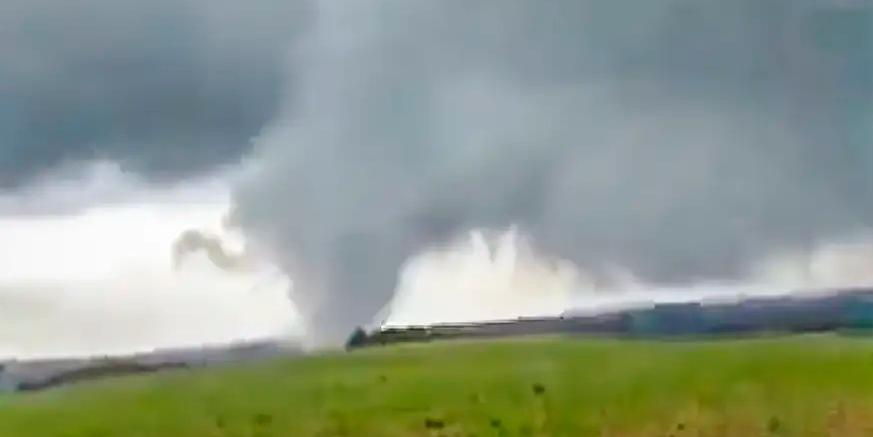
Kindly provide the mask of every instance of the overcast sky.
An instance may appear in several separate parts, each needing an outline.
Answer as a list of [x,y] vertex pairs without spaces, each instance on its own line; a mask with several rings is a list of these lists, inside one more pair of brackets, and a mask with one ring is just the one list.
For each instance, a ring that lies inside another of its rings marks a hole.
[[[196,318],[203,330],[184,337],[186,342],[275,335],[299,317],[334,341],[387,305],[410,258],[478,229],[501,231],[514,224],[544,253],[566,260],[602,283],[618,283],[617,277],[666,286],[748,278],[773,254],[815,252],[828,241],[867,238],[873,221],[873,4],[868,0],[659,0],[633,4],[606,0],[442,0],[237,1],[233,0],[7,0],[0,3],[0,273],[0,326],[14,311],[17,335],[0,339],[0,355],[57,350],[87,350],[91,330],[55,343],[51,334],[67,317],[128,323],[126,332],[153,332],[130,344],[168,344],[179,327],[178,302],[150,295],[172,289],[177,299],[201,299],[196,282],[180,281],[168,262],[174,236],[188,229],[205,229],[263,250],[262,265],[240,277],[212,269],[212,280],[228,300],[204,300]],[[422,296],[448,283],[474,294],[480,289],[457,280],[506,285],[490,276],[458,274],[457,260],[504,271],[477,258],[430,255],[430,264],[451,272],[437,280],[432,271],[402,282]],[[163,268],[149,286],[126,287],[124,275]],[[131,304],[119,295],[147,301],[136,316],[117,317]],[[267,274],[270,292],[237,296],[238,288],[258,288]],[[293,305],[272,305],[293,281]],[[127,340],[121,335],[97,342],[114,351]],[[105,299],[99,305],[70,296],[93,296],[96,289]],[[542,277],[540,263],[529,263],[534,272],[518,278]],[[149,255],[119,258],[117,250]],[[40,332],[41,343],[21,330]]]
[[198,229],[227,237],[222,224],[230,205],[231,181],[243,155],[251,148],[251,140],[272,117],[285,93],[285,53],[307,19],[307,6],[301,2],[198,0],[169,1],[87,0],[78,2],[13,0],[0,2],[0,176],[0,358],[116,353],[267,337],[299,335],[292,304],[287,298],[289,279],[266,264],[246,273],[226,274],[197,255],[179,271],[172,271],[171,251],[174,240],[185,230]]
[[250,140],[272,116],[282,96],[284,54],[293,38],[302,31],[308,11],[303,2],[203,0],[157,1],[116,0],[50,1],[10,0],[0,5],[0,52],[4,59],[0,71],[0,187],[15,188],[63,164],[100,159],[117,161],[130,170],[158,181],[185,179],[237,161],[250,146]]

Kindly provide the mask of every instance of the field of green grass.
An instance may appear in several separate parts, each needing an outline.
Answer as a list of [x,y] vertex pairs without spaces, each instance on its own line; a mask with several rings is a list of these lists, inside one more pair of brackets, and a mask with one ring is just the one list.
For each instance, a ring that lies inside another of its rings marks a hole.
[[199,371],[182,371],[98,381],[38,393],[0,397],[0,436],[39,436],[436,436],[741,436],[873,436],[873,340],[832,336],[802,336],[749,340],[661,342],[572,338],[550,338],[396,346]]

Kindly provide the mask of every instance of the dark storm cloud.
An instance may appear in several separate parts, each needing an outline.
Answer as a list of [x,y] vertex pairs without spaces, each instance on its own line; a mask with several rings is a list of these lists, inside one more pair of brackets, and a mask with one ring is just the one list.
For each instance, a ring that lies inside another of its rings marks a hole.
[[118,161],[126,168],[154,179],[179,179],[236,160],[250,145],[250,140],[271,117],[282,95],[284,52],[303,27],[308,15],[304,2],[207,0],[157,1],[114,0],[8,0],[0,3],[0,188],[10,188],[27,182],[63,163],[97,159]]
[[634,2],[607,0],[475,0],[320,1],[316,24],[295,53],[291,74],[301,94],[285,102],[283,113],[257,143],[258,169],[238,193],[237,218],[249,231],[282,248],[295,275],[297,302],[325,336],[338,336],[375,313],[391,294],[400,263],[416,250],[475,226],[497,227],[516,222],[546,248],[594,269],[610,265],[625,266],[649,282],[666,283],[737,277],[772,250],[801,247],[873,224],[873,18],[870,1],[790,0],[666,0]]

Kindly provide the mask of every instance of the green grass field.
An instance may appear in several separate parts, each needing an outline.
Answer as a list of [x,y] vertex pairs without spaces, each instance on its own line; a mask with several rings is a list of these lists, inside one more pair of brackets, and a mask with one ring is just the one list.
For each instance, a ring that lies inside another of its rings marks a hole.
[[398,346],[269,362],[238,367],[119,378],[32,394],[0,397],[0,435],[7,436],[392,436],[522,436],[526,435],[607,436],[706,436],[821,435],[850,436],[873,435],[873,340],[827,336],[802,336],[770,339],[672,342],[549,338]]

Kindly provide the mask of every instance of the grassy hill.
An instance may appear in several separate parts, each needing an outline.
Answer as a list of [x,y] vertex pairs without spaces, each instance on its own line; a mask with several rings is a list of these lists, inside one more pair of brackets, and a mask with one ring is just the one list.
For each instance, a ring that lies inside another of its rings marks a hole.
[[379,436],[493,436],[558,435],[643,436],[702,436],[873,435],[873,340],[827,336],[802,336],[770,339],[673,342],[550,338],[396,346],[198,371],[174,371],[162,374],[111,379],[32,394],[0,396],[0,435],[5,436]]

